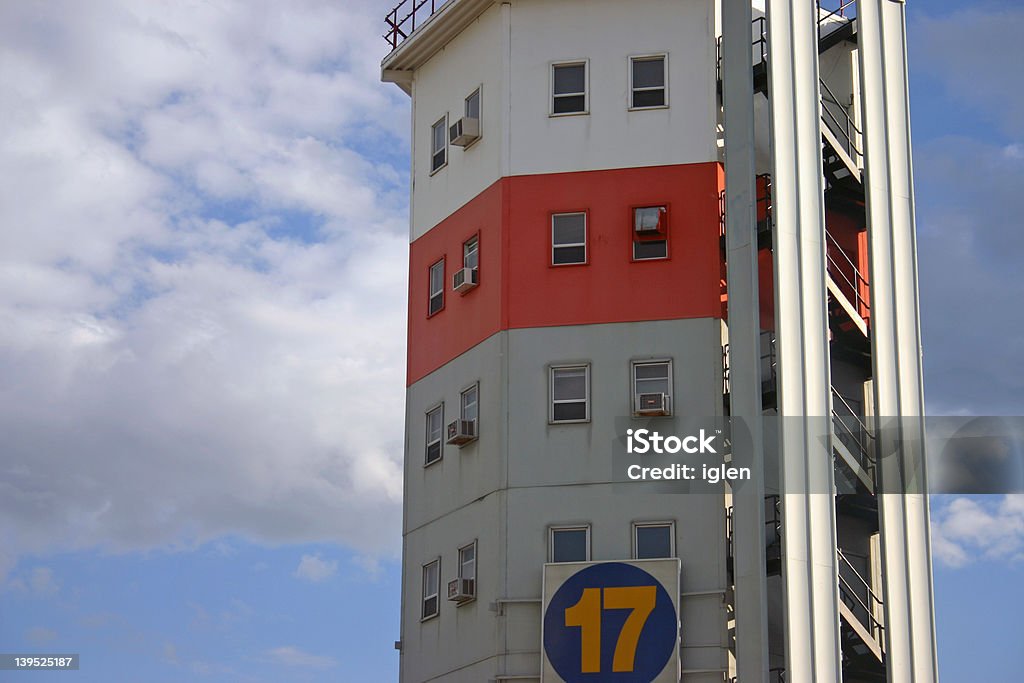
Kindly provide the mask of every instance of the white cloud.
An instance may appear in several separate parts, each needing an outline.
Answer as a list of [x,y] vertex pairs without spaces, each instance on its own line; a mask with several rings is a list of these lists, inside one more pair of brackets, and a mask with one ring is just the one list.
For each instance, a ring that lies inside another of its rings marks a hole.
[[406,256],[404,167],[407,97],[378,82],[377,62],[384,50],[377,3],[305,0],[282,7],[240,1],[193,5],[101,0],[86,5],[68,0],[45,4],[5,3],[0,8],[0,169],[0,414],[0,537],[0,578],[25,554],[101,546],[114,550],[190,546],[231,533],[266,544],[334,540],[370,554],[396,552],[400,515]]
[[303,668],[324,669],[336,667],[338,663],[333,657],[310,654],[292,646],[283,646],[266,651],[266,654],[271,661],[284,665]]
[[294,573],[294,577],[312,582],[320,582],[332,577],[337,573],[338,563],[336,560],[324,560],[318,555],[303,555]]
[[[976,498],[957,497],[947,503],[936,506],[932,514],[932,544],[935,558],[950,567],[962,567],[980,560],[1018,562],[1024,560],[1024,494],[1006,495],[998,501]],[[942,500],[933,496],[933,502]]]
[[15,576],[8,581],[6,585],[7,589],[29,594],[36,597],[52,597],[60,591],[60,582],[56,579],[52,569],[42,566],[37,566],[26,572]]

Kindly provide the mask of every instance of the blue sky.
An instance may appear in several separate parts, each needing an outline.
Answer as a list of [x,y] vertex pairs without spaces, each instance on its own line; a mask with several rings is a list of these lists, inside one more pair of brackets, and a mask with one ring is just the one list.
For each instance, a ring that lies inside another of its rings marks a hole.
[[[39,681],[393,681],[397,675],[402,423],[407,235],[408,99],[395,87],[377,83],[384,5],[367,1],[301,0],[285,6],[229,0],[215,4],[53,0],[0,6],[0,341],[0,651],[76,651],[84,657],[78,674],[32,674]],[[1024,11],[1014,2],[908,2],[927,401],[932,414],[1024,414],[1024,281],[1018,265],[1024,246],[1018,199],[1024,183],[1024,91],[1015,67],[1024,63]],[[1016,616],[1024,606],[1024,506],[1020,498],[935,498],[936,593],[941,670],[945,683],[1010,680],[1024,665]]]

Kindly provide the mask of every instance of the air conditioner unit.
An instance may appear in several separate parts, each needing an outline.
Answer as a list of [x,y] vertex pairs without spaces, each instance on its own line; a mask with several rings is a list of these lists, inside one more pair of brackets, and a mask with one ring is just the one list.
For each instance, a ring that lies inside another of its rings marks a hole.
[[638,394],[636,398],[636,414],[644,416],[665,416],[670,415],[670,400],[668,395],[664,393],[647,393],[643,394]]
[[665,232],[665,219],[667,212],[665,207],[646,207],[634,209],[634,229],[636,234],[643,235],[647,235],[660,234]]
[[450,126],[449,133],[450,144],[457,146],[465,147],[480,138],[480,123],[478,118],[463,117]]
[[448,583],[448,600],[460,603],[475,599],[475,579],[455,578]]
[[457,419],[448,424],[447,429],[447,443],[453,445],[462,445],[477,439],[476,420],[465,420]]
[[463,268],[456,271],[453,276],[453,287],[454,291],[461,293],[468,291],[474,288],[478,285],[478,269],[474,268]]

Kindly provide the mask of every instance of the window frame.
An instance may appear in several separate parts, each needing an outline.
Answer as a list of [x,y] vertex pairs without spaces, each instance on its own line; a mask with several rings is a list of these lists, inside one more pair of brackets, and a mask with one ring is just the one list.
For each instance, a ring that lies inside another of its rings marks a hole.
[[[437,463],[443,460],[445,443],[446,429],[444,418],[444,401],[438,403],[425,412],[425,438],[424,467],[428,467]],[[440,426],[436,442],[438,445],[438,455],[434,460],[429,459],[430,446],[435,442],[430,440],[430,415],[439,411],[440,419]]]
[[[550,525],[548,528],[548,563],[590,562],[592,557],[591,532],[591,523],[582,523],[579,524]],[[569,531],[581,531],[585,531],[586,554],[584,560],[570,560],[562,562],[556,562],[555,557],[555,537],[558,532]]]
[[459,420],[468,421],[466,417],[466,410],[467,406],[465,400],[465,395],[473,391],[476,395],[472,404],[475,408],[476,416],[473,420],[476,424],[475,436],[479,437],[480,400],[479,383],[478,381],[467,386],[460,391],[459,412]]
[[[478,539],[475,539],[471,542],[459,547],[457,551],[458,561],[458,565],[457,578],[462,579],[471,579],[475,582],[477,578],[478,556]],[[463,558],[463,552],[471,548],[473,552],[472,568],[473,566],[473,575],[470,577],[464,575],[464,569],[466,562]]]
[[[589,264],[589,250],[588,246],[589,236],[589,214],[587,210],[575,210],[571,211],[564,211],[552,212],[549,219],[550,233],[550,267],[584,266]],[[575,216],[578,215],[583,216],[583,241],[556,245],[555,242],[555,222],[557,217],[564,216]],[[565,248],[577,248],[583,246],[583,260],[563,263],[556,263],[555,257],[556,249]]]
[[[678,557],[676,546],[676,529],[674,520],[655,520],[653,521],[634,521],[632,524],[632,559],[638,560],[643,559],[670,559]],[[666,527],[669,529],[670,553],[668,556],[655,558],[643,558],[639,557],[639,547],[638,530],[641,528],[654,528],[656,527]]]
[[[669,108],[669,56],[667,52],[656,52],[647,54],[631,55],[628,59],[628,111],[640,111],[664,109]],[[644,87],[638,88],[634,87],[634,66],[635,62],[654,61],[658,59],[663,60],[663,85],[659,87]],[[663,90],[663,104],[646,106],[634,106],[634,97],[636,92],[650,92],[656,90]]]
[[[637,204],[630,207],[629,223],[630,235],[630,252],[631,262],[644,262],[669,260],[671,256],[670,234],[671,230],[671,210],[668,202],[660,203]],[[651,208],[664,209],[664,231],[656,236],[648,237],[638,236],[635,229],[636,211]],[[636,246],[638,242],[665,242],[665,256],[642,258],[637,257]]]
[[[548,90],[549,112],[549,117],[560,117],[589,115],[590,97],[589,78],[590,74],[589,59],[576,59],[552,62],[549,63],[549,86]],[[583,92],[563,93],[555,94],[555,72],[558,67],[569,67],[572,66],[584,66]],[[584,102],[582,111],[560,112],[555,112],[555,104],[556,98],[578,97],[582,94]]]
[[[450,115],[446,112],[441,118],[431,125],[430,146],[430,177],[442,170],[448,165],[449,157],[448,150],[449,146],[448,139],[449,130],[448,123]],[[435,135],[439,125],[443,132],[442,150],[435,149],[436,136]],[[443,152],[444,156],[443,162],[439,165],[435,166],[435,161],[437,154]]]
[[466,260],[468,252],[466,246],[475,242],[473,252],[476,256],[476,265],[472,267],[476,269],[479,277],[480,268],[479,266],[480,260],[480,233],[477,232],[462,242],[462,268],[468,268]]
[[674,375],[673,360],[670,358],[652,358],[648,359],[634,359],[630,361],[630,389],[631,393],[630,400],[633,415],[637,417],[639,410],[637,399],[641,392],[638,392],[636,384],[637,380],[636,369],[640,366],[657,365],[666,364],[668,369],[667,376],[668,415],[659,417],[669,417],[675,415],[674,384]]
[[[590,423],[591,419],[591,363],[570,363],[553,365],[549,366],[549,410],[548,423],[554,425]],[[557,372],[561,370],[584,370],[584,382],[585,386],[583,402],[585,409],[585,418],[555,419],[555,406],[560,403],[579,403],[579,400],[559,400],[555,398],[555,380]]]
[[[438,314],[444,310],[446,304],[445,299],[445,284],[447,281],[446,257],[442,256],[440,259],[432,263],[428,269],[428,306],[427,317],[429,318]],[[441,268],[440,288],[436,292],[432,289],[433,285],[433,274],[434,270],[439,264]],[[436,310],[432,310],[432,303],[436,296],[440,298],[440,305]]]
[[[463,148],[464,151],[477,144],[483,136],[482,111],[482,93],[483,85],[479,85],[471,92],[464,99],[463,116],[467,118],[475,118],[478,122],[478,137]],[[477,117],[471,117],[469,113],[469,105],[470,101],[475,95],[477,98]]]
[[[421,614],[420,623],[439,617],[440,612],[441,557],[439,556],[429,562],[421,565]],[[434,590],[433,594],[427,593],[427,569],[433,565],[436,565],[436,570]],[[428,602],[432,597],[435,601],[434,611],[428,615],[427,611],[427,606]]]

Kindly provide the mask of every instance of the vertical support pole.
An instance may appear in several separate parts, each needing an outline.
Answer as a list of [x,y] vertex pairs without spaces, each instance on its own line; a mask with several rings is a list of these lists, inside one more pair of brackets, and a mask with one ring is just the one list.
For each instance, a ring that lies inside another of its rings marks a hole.
[[793,683],[816,683],[841,680],[833,458],[829,439],[822,439],[822,428],[830,414],[830,367],[825,258],[824,198],[816,4],[808,1],[770,0],[768,10],[770,114],[774,166],[773,198],[775,254],[776,322],[778,344],[780,437],[780,484],[783,506],[782,531],[786,657],[786,681]]
[[751,2],[722,2],[722,67],[725,149],[725,184],[729,344],[733,462],[751,470],[751,479],[733,486],[736,662],[738,680],[742,683],[767,683],[769,676],[764,497],[765,493],[760,361],[760,326],[755,169],[754,100],[751,49]]
[[872,336],[875,382],[876,414],[879,418],[881,459],[879,489],[880,541],[884,578],[888,680],[892,683],[932,683],[937,681],[929,516],[923,452],[924,440],[923,393],[914,208],[908,95],[904,4],[890,0],[863,0],[859,1],[860,60],[864,125],[865,181],[872,291]]

